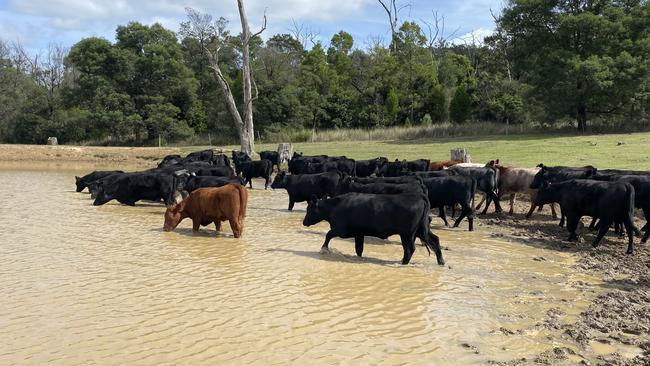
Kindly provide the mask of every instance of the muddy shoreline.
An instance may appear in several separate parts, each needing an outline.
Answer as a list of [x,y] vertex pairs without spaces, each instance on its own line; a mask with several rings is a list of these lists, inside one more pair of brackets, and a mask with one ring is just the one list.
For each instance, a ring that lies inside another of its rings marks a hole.
[[[476,230],[503,240],[571,254],[576,258],[576,266],[579,270],[602,279],[604,291],[594,299],[586,311],[582,312],[576,322],[565,322],[563,312],[551,309],[534,329],[509,329],[502,332],[522,332],[540,329],[551,329],[560,335],[557,341],[558,346],[531,359],[514,359],[506,362],[492,361],[492,365],[563,365],[586,364],[611,365],[650,365],[650,245],[638,244],[639,238],[635,238],[635,254],[625,255],[626,241],[610,231],[599,248],[592,248],[590,243],[596,233],[587,229],[588,223],[584,218],[580,243],[571,243],[564,241],[567,235],[565,228],[560,228],[546,208],[543,213],[536,212],[531,220],[523,218],[529,204],[525,201],[517,201],[514,215],[489,213],[478,217]],[[123,167],[130,170],[152,168],[163,155],[184,153],[181,148],[82,147],[19,145],[0,145],[0,164],[20,169],[64,166],[93,167]],[[633,356],[621,354],[617,351],[628,346],[638,351]],[[573,349],[562,346],[564,340],[580,345],[582,349]],[[602,351],[593,364],[585,359],[593,360],[594,348]],[[637,218],[636,226],[642,227],[644,222]],[[540,255],[530,260],[545,261]],[[504,201],[502,206],[507,210],[508,203]]]
[[[580,351],[560,346],[538,355],[535,359],[516,359],[505,362],[490,362],[494,365],[569,365],[580,364],[611,365],[650,365],[650,252],[648,244],[639,244],[639,237],[635,238],[635,251],[633,255],[625,255],[627,239],[618,237],[611,230],[598,248],[592,248],[591,241],[597,233],[588,229],[589,222],[585,217],[580,228],[580,241],[576,243],[566,242],[567,230],[558,226],[559,221],[552,218],[548,207],[542,213],[536,212],[529,221],[523,216],[529,206],[528,202],[520,201],[515,205],[515,215],[490,213],[480,216],[478,229],[500,239],[568,253],[576,256],[576,267],[586,273],[602,278],[604,291],[594,299],[586,311],[582,312],[576,322],[566,323],[562,321],[563,313],[549,310],[544,321],[537,327],[558,330],[561,335],[557,341],[570,340],[580,345],[586,353],[600,352],[594,363],[587,362]],[[619,348],[635,348],[633,357],[617,352]],[[635,224],[641,228],[646,222],[637,217]],[[536,257],[531,260],[545,261],[544,257]],[[505,209],[510,205],[504,201],[502,205]]]

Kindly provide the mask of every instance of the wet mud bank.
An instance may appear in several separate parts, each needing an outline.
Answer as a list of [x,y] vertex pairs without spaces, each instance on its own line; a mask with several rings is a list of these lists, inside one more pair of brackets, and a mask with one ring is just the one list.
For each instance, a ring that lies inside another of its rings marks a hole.
[[[639,237],[635,238],[635,251],[633,255],[625,255],[626,238],[618,236],[610,231],[598,248],[592,248],[591,243],[597,232],[588,229],[589,221],[584,217],[580,229],[581,237],[578,243],[565,241],[567,234],[566,229],[558,226],[559,220],[551,219],[550,210],[546,209],[543,214],[535,213],[531,219],[525,219],[524,214],[488,214],[483,216],[479,229],[487,231],[493,237],[521,244],[572,254],[576,259],[574,267],[583,272],[602,279],[602,292],[596,296],[585,311],[581,312],[576,320],[571,322],[563,321],[564,313],[558,309],[547,312],[545,320],[536,326],[558,330],[556,339],[558,345],[532,358],[522,358],[505,361],[490,360],[490,364],[497,365],[650,365],[650,249],[648,244],[639,244]],[[517,204],[516,212],[525,212],[529,206],[524,202]],[[578,348],[568,347],[560,344],[567,341],[577,344]],[[646,222],[638,217],[635,223],[637,227],[642,227]],[[543,256],[532,258],[538,261],[546,261]],[[577,287],[587,284],[575,283]]]

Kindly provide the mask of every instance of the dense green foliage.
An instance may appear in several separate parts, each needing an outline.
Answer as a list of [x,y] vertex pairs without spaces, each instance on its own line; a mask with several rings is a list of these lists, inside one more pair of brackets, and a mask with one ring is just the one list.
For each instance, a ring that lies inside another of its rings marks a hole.
[[[479,44],[455,45],[428,39],[418,23],[406,21],[396,31],[392,47],[377,45],[362,50],[349,33],[341,31],[332,36],[329,45],[318,43],[308,45],[288,34],[271,35],[265,43],[259,36],[251,43],[252,69],[258,96],[253,102],[255,126],[259,136],[303,136],[311,130],[346,128],[371,128],[474,121],[550,126],[572,120],[580,130],[588,129],[588,121],[634,124],[644,124],[650,112],[650,6],[647,1],[610,1],[510,0],[498,19],[496,32]],[[214,139],[232,140],[237,134],[200,41],[189,36],[182,38],[158,24],[149,26],[133,23],[117,27],[115,43],[99,38],[83,38],[66,53],[49,51],[45,61],[30,60],[24,51],[0,42],[0,142],[43,143],[48,136],[57,136],[61,142],[79,142],[149,144],[162,139],[173,142],[209,132]],[[239,104],[242,93],[240,37],[224,32],[225,41],[219,52],[219,64]]]

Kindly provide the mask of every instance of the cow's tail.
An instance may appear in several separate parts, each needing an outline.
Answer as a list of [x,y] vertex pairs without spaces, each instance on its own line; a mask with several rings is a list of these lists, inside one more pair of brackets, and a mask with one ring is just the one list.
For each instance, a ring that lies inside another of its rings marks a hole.
[[431,242],[431,238],[429,234],[430,220],[429,213],[430,215],[430,206],[428,196],[424,194],[422,194],[423,201],[425,202],[424,209],[421,215],[420,229],[420,236],[423,244],[427,250],[429,257],[433,248]]
[[477,189],[477,180],[472,178],[471,195],[471,203],[472,211],[473,213],[476,209],[475,202],[475,197]]
[[244,186],[237,184],[233,184],[237,188],[240,202],[240,208],[238,218],[240,223],[243,223],[243,221],[246,215],[247,204],[248,198],[248,192]]

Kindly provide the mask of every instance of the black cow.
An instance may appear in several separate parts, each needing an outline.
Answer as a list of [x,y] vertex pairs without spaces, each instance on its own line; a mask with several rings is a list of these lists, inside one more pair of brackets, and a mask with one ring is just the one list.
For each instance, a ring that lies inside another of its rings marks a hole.
[[427,194],[426,189],[421,182],[395,183],[356,183],[349,178],[347,179],[343,179],[337,190],[337,195],[353,192],[361,193],[384,194],[420,193]]
[[116,173],[125,173],[120,170],[113,170],[111,171],[94,171],[82,177],[75,176],[76,192],[81,192],[92,183],[98,180]]
[[239,163],[243,162],[252,161],[251,157],[247,154],[244,152],[235,151],[233,150],[232,152],[232,156],[233,162],[235,166]]
[[212,165],[217,166],[227,166],[227,167],[231,166],[230,161],[227,155],[223,154],[215,154],[211,160]]
[[172,174],[142,172],[119,174],[115,180],[102,180],[98,181],[97,193],[93,205],[102,205],[114,199],[123,204],[129,205],[133,206],[137,201],[142,200],[157,201],[162,200],[167,204],[171,204],[174,199],[174,193],[178,188],[178,181]]
[[388,159],[384,157],[378,157],[378,158],[367,160],[356,160],[355,169],[355,175],[358,177],[368,177],[372,175],[377,173],[378,169],[380,169],[384,164],[388,162]]
[[303,156],[300,154],[294,153],[293,157],[288,164],[290,174],[307,174],[309,164],[313,163],[317,163],[321,164],[327,162],[329,158],[325,155],[315,156]]
[[432,249],[436,255],[438,264],[445,265],[440,246],[439,238],[429,230],[429,206],[427,198],[421,193],[413,193],[390,195],[367,194],[361,193],[350,193],[328,199],[309,201],[304,221],[303,226],[310,226],[325,220],[331,225],[321,249],[328,250],[329,243],[333,237],[355,238],[355,250],[357,255],[361,257],[364,247],[364,236],[372,236],[385,239],[392,235],[399,235],[403,246],[403,255],[402,264],[408,264],[415,250],[415,238],[419,238],[428,251]]
[[234,170],[229,166],[212,166],[208,167],[196,169],[193,173],[198,176],[212,176],[225,177],[234,176],[235,174]]
[[397,184],[401,183],[422,182],[422,178],[417,176],[413,176],[407,175],[408,176],[386,177],[378,177],[354,178],[354,182],[359,183],[365,184],[382,183],[390,183]]
[[377,176],[392,177],[396,177],[404,175],[408,172],[407,165],[406,161],[400,161],[396,159],[394,162],[388,162],[381,167],[377,172]]
[[455,207],[456,203],[460,205],[462,209],[460,215],[455,222],[453,226],[458,227],[463,219],[467,217],[469,224],[469,231],[473,231],[474,223],[474,198],[477,186],[477,182],[472,178],[460,175],[451,175],[453,176],[442,177],[424,178],[423,182],[427,189],[429,199],[431,208],[436,207],[439,211],[439,216],[447,227],[449,225],[446,218],[445,206]]
[[280,170],[280,154],[276,151],[263,151],[259,153],[261,161],[262,160],[268,160],[273,164],[271,165],[276,166],[278,171]]
[[182,160],[181,156],[176,154],[174,155],[166,155],[158,165],[158,167],[162,167],[162,166],[180,163]]
[[318,163],[308,163],[306,169],[307,170],[302,173],[311,174],[321,173],[334,170],[338,170],[338,166],[336,162],[328,161],[324,161],[326,162]]
[[555,183],[575,179],[588,179],[593,177],[597,173],[597,169],[593,166],[577,167],[571,167],[559,166],[549,167],[542,164],[537,165],[540,169],[532,180],[530,187],[532,189],[539,189],[543,184],[543,182]]
[[577,227],[582,216],[590,216],[601,220],[598,234],[591,244],[596,248],[613,223],[622,222],[627,232],[628,238],[627,254],[633,254],[633,241],[634,237],[633,214],[635,195],[634,188],[630,183],[622,182],[608,182],[583,179],[574,179],[556,183],[544,182],[539,190],[535,204],[539,205],[559,202],[563,213],[566,217],[569,234],[568,241],[578,240]]
[[95,199],[99,190],[100,185],[109,185],[113,184],[118,181],[121,176],[126,175],[131,173],[115,173],[94,181],[88,184],[88,189],[90,193],[92,199]]
[[456,164],[448,169],[454,171],[459,174],[476,180],[477,184],[477,189],[483,192],[487,195],[487,202],[482,214],[485,214],[491,202],[494,201],[495,205],[495,212],[499,214],[502,210],[499,199],[497,195],[498,181],[499,171],[493,167],[460,167]]
[[190,162],[203,161],[208,162],[212,161],[214,155],[214,151],[210,149],[194,152],[189,153],[183,160],[185,162]]
[[416,159],[418,160],[408,161],[406,163],[406,170],[410,172],[424,172],[429,170],[430,164],[430,160],[424,159]]
[[265,189],[267,189],[269,185],[271,179],[272,171],[272,163],[267,160],[259,160],[257,161],[250,161],[236,162],[236,168],[238,176],[241,173],[245,180],[245,184],[243,185],[249,184],[252,190],[252,179],[255,178],[260,177],[265,179]]
[[[541,169],[538,171],[530,185],[530,189],[538,189],[545,183],[543,182],[556,183],[574,179],[591,179],[597,174],[597,170],[594,166],[576,167],[557,166],[549,167],[541,163],[536,166]],[[565,215],[561,211],[561,217],[559,226],[564,226],[565,220]]]
[[208,187],[220,187],[232,183],[237,184],[244,185],[244,180],[240,177],[234,176],[228,177],[206,176],[190,176],[185,186],[185,190],[190,193],[199,188]]
[[421,171],[411,172],[407,175],[413,175],[418,176],[424,179],[425,178],[429,178],[446,177],[451,176],[458,175],[457,171],[448,169],[442,169],[444,170],[428,171]]
[[317,174],[288,175],[281,171],[276,176],[270,188],[276,189],[285,188],[289,197],[288,211],[292,210],[296,202],[303,202],[307,201],[313,197],[321,198],[335,195],[342,176],[338,171],[333,171]]
[[355,175],[355,170],[356,164],[355,160],[347,158],[348,157],[342,156],[340,157],[329,158],[328,160],[335,163],[338,170],[343,173],[350,175]]

